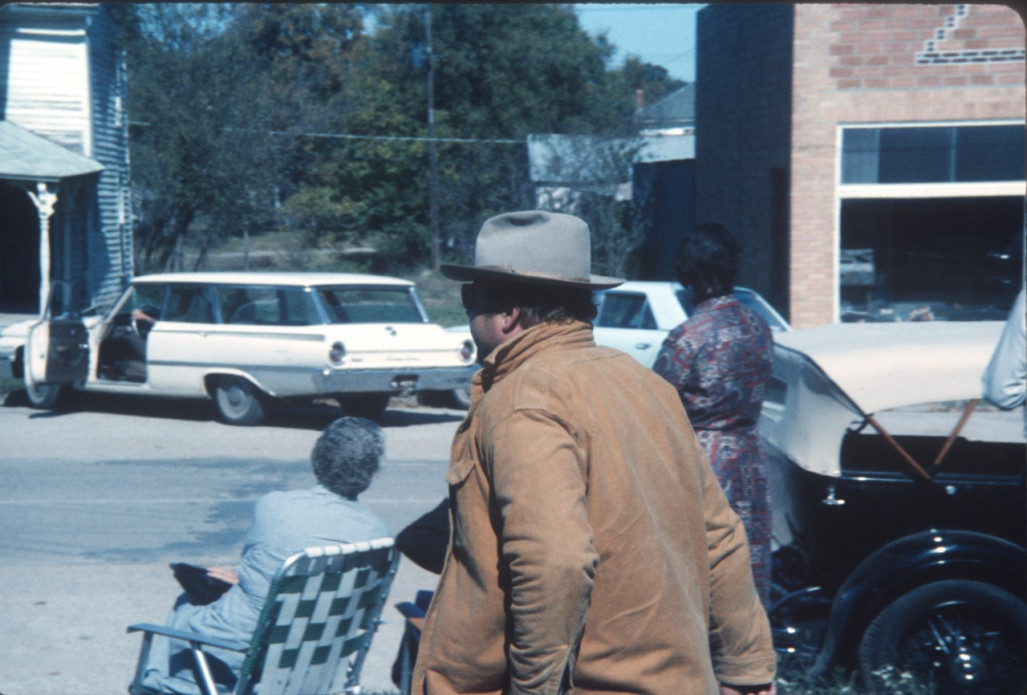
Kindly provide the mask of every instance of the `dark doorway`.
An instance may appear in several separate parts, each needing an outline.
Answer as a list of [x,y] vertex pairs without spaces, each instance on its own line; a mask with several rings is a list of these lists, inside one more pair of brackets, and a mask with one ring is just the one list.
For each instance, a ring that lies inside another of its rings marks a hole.
[[0,181],[0,311],[11,313],[34,313],[38,311],[40,282],[39,233],[39,219],[35,206],[25,190],[8,182]]
[[[677,249],[683,236],[693,228],[695,213],[694,188],[695,169],[694,160],[672,160],[661,162],[635,165],[633,174],[636,204],[641,206],[641,215],[647,228],[646,243],[640,251],[638,279],[676,281],[675,265]],[[640,196],[639,191],[646,192]]]

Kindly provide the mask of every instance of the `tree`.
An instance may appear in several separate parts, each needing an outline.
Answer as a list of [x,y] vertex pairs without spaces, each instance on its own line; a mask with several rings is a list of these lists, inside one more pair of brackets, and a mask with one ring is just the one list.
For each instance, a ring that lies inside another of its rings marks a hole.
[[200,250],[199,266],[207,249],[226,237],[269,226],[275,167],[275,144],[268,136],[270,125],[265,76],[253,68],[257,64],[250,49],[230,27],[235,10],[232,6],[155,4],[135,7],[135,17],[125,17],[128,34],[128,109],[131,116],[133,183],[139,203],[136,236],[139,241],[137,267],[143,270],[182,269],[182,244],[188,240]]
[[546,209],[579,215],[589,223],[592,233],[592,265],[594,272],[612,276],[630,275],[635,253],[645,240],[649,220],[647,210],[652,192],[646,182],[633,182],[633,164],[644,143],[638,138],[616,138],[592,136],[534,136],[529,139],[529,149],[532,153],[533,179],[541,184],[539,192],[540,206]]
[[[531,133],[607,136],[629,133],[635,89],[671,89],[664,70],[631,60],[615,71],[606,68],[615,48],[603,37],[592,39],[580,26],[572,6],[556,4],[353,5],[321,4],[256,4],[130,5],[118,10],[129,48],[129,93],[135,186],[141,201],[137,235],[142,269],[178,267],[185,242],[204,251],[229,236],[275,228],[295,233],[311,246],[375,246],[383,263],[376,269],[397,273],[423,266],[434,243],[429,210],[438,209],[438,230],[447,259],[467,260],[480,221],[499,212],[536,206],[525,143]],[[438,187],[429,188],[428,112],[433,113]],[[610,233],[625,233],[625,212],[601,217],[622,220]],[[427,89],[428,66],[434,74],[434,99],[429,103]],[[426,40],[426,20],[430,15],[432,31],[430,51]]]
[[609,77],[611,87],[612,99],[618,102],[622,113],[621,127],[631,131],[631,124],[636,106],[636,94],[640,92],[646,104],[652,103],[685,85],[682,81],[670,78],[665,68],[643,62],[636,56],[627,56],[622,66],[610,72]]
[[[332,161],[318,171],[316,185],[336,192],[336,202],[348,201],[363,235],[377,234],[378,242],[398,263],[427,260],[430,241],[429,226],[426,59],[434,59],[435,83],[434,115],[439,167],[438,208],[445,253],[462,258],[471,250],[475,231],[482,219],[500,211],[533,206],[524,143],[526,135],[537,132],[600,132],[618,120],[607,102],[605,63],[612,48],[593,42],[581,28],[571,7],[558,5],[452,5],[389,5],[376,7],[376,34],[353,51],[352,79],[341,86],[338,131],[405,140],[348,140],[332,147]],[[432,56],[425,56],[425,12],[431,13]]]

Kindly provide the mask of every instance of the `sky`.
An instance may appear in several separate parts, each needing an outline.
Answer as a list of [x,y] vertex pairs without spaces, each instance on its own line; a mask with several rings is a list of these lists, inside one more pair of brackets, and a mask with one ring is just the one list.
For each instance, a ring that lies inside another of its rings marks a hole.
[[695,14],[704,4],[645,3],[601,4],[582,3],[575,6],[581,24],[593,37],[605,29],[610,42],[618,48],[613,66],[620,65],[626,55],[637,55],[642,61],[666,68],[671,77],[690,82],[695,80]]

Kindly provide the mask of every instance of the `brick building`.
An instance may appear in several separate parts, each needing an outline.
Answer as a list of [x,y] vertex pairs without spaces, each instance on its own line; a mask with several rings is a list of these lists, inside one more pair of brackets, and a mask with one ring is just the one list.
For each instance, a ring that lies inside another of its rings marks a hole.
[[698,14],[696,126],[696,219],[723,221],[741,237],[747,252],[738,282],[758,289],[798,327],[853,320],[903,320],[928,314],[940,319],[1004,318],[1024,275],[1025,115],[1024,23],[1014,11],[1002,5],[877,4],[713,5]]

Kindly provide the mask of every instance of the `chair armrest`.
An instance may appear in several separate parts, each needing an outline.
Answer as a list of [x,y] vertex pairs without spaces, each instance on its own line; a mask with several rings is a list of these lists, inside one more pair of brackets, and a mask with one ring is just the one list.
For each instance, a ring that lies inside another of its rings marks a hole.
[[247,647],[238,647],[236,643],[207,636],[176,629],[167,626],[145,623],[130,625],[126,632],[140,631],[174,638],[193,643],[198,643],[243,653],[247,651]]
[[413,603],[409,602],[403,602],[395,604],[396,609],[403,615],[408,618],[424,618],[426,614],[425,610]]

